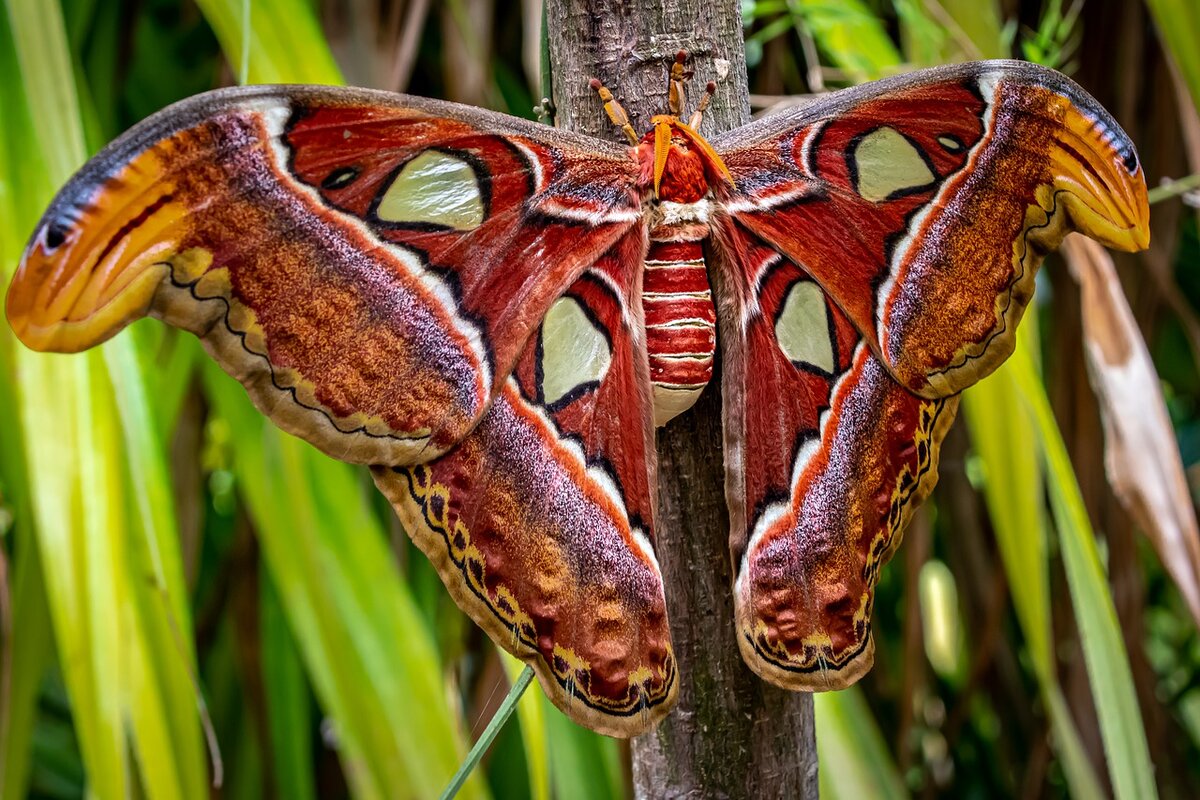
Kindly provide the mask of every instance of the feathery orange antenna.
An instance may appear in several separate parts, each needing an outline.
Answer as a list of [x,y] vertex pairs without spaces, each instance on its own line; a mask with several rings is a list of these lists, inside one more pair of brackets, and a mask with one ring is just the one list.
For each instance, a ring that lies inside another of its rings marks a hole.
[[597,78],[592,78],[589,82],[590,87],[597,92],[612,123],[622,130],[631,145],[637,145],[640,140],[631,125],[628,115],[620,104],[614,97],[609,89]]
[[699,134],[694,128],[681,122],[676,121],[673,126],[675,130],[682,134],[688,141],[690,145],[701,152],[704,156],[716,169],[720,176],[730,187],[734,187],[735,183],[732,175],[720,156],[704,137]]
[[656,197],[658,195],[667,160],[672,144],[673,126],[678,123],[674,116],[664,115],[657,115],[651,119],[654,126],[654,158],[653,185]]

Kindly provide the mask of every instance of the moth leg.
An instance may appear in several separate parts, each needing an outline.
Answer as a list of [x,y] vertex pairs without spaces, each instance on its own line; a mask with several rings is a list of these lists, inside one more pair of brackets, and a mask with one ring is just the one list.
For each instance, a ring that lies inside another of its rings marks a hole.
[[669,101],[669,113],[673,116],[678,118],[682,115],[686,100],[685,93],[686,80],[691,77],[691,73],[685,71],[684,67],[687,57],[686,51],[680,50],[676,55],[675,60],[671,67],[668,84]]
[[688,126],[694,131],[698,129],[702,121],[703,114],[707,109],[716,90],[716,83],[710,80],[705,87],[705,91],[700,101],[698,106],[689,119]]
[[618,127],[626,136],[631,145],[637,145],[639,140],[637,135],[631,125],[627,114],[608,88],[603,85],[597,78],[591,78],[590,87],[597,92],[604,105],[605,111],[614,125]]

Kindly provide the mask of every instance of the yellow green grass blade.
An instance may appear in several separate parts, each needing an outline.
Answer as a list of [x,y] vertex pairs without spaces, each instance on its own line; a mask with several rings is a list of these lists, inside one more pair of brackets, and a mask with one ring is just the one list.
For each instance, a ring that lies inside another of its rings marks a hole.
[[11,640],[3,643],[0,655],[5,661],[3,669],[9,670],[3,690],[7,693],[0,701],[0,799],[11,800],[26,797],[37,695],[43,672],[51,654],[52,645],[39,552],[30,532],[19,537],[21,541],[16,557],[10,562],[8,575],[11,604]]
[[987,59],[1008,57],[1009,49],[1004,40],[1001,4],[995,0],[939,0],[938,3],[923,2],[924,7],[942,24],[949,30],[951,39],[960,47],[960,56],[969,59]]
[[1049,479],[1048,486],[1057,531],[1100,727],[1114,792],[1122,800],[1157,797],[1151,760],[1120,626],[1086,509],[1064,443],[1033,360],[1019,351],[1011,360],[1016,384],[1035,421]]
[[187,797],[208,783],[203,757],[204,745],[197,719],[200,698],[191,619],[165,453],[135,340],[130,336],[116,338],[102,349],[111,381],[123,432],[127,486],[131,489],[125,528],[131,535],[125,537],[127,573],[122,578],[125,632],[130,646],[126,649],[128,676],[126,688],[128,710],[135,732],[134,745],[146,791],[153,797]]
[[598,735],[580,726],[558,711],[541,691],[529,693],[538,695],[543,706],[546,723],[546,736],[545,747],[549,755],[551,782],[554,798],[576,798],[580,800],[605,800],[621,796],[623,783],[619,752],[616,740]]
[[825,0],[796,0],[789,4],[793,14],[798,15],[826,54],[855,83],[878,78],[895,69],[900,62],[900,56],[880,20],[867,5],[859,0],[842,0],[836,3]]
[[[17,348],[15,355],[32,506],[57,650],[91,790],[99,796],[123,796],[137,784],[149,798],[196,797],[208,791],[190,641],[191,627],[181,573],[163,451],[155,438],[132,342],[117,342],[105,348],[118,370],[112,373],[101,351],[74,358],[37,355]],[[10,0],[5,7],[25,95],[39,100],[29,106],[30,139],[46,168],[47,185],[21,198],[35,210],[47,205],[51,190],[81,164],[86,153],[72,66],[58,4]],[[120,406],[127,412],[122,421],[113,385],[121,386]]]
[[[37,693],[52,646],[41,565],[33,527],[26,458],[21,432],[22,413],[16,379],[16,341],[8,327],[0,324],[0,418],[7,422],[0,426],[0,547],[14,554],[7,564],[10,628],[7,641],[0,641],[0,800],[14,800],[26,796]],[[0,107],[5,109],[6,124],[0,125],[0,285],[5,285],[17,260],[34,212],[18,198],[49,191],[38,153],[30,151],[33,144],[25,100],[10,33],[7,14],[0,14]]]
[[[264,559],[320,702],[329,715],[348,782],[356,797],[436,797],[454,772],[466,750],[449,708],[434,645],[390,554],[386,536],[368,507],[367,492],[372,490],[360,470],[328,459],[306,444],[269,426],[252,406],[241,388],[210,362],[204,372],[207,393],[238,444],[234,457],[239,490],[247,504],[262,546]],[[474,778],[465,785],[461,797],[484,797],[482,783]]]
[[300,654],[288,624],[278,592],[267,574],[262,574],[260,597],[260,627],[262,642],[263,686],[266,697],[268,731],[272,752],[272,762],[279,795],[294,800],[313,800],[318,795],[315,783],[315,766],[311,746],[312,716],[309,700],[309,688]]
[[989,0],[943,0],[933,3],[922,0],[892,0],[900,25],[901,40],[906,60],[914,64],[934,64],[958,61],[1009,57],[1009,49],[1004,42],[1001,11],[996,2]]
[[[247,83],[296,83],[341,84],[342,79],[310,4],[292,0],[197,0],[199,5],[216,34],[228,61],[238,73],[243,58],[247,58]],[[249,30],[245,26],[245,5],[249,2]]]
[[1017,353],[990,378],[964,392],[962,406],[964,419],[970,430],[973,447],[983,466],[983,492],[1018,620],[1051,725],[1056,750],[1074,797],[1101,797],[1101,785],[1091,765],[1059,685],[1052,629],[1044,503],[1045,479],[1035,443],[1040,435],[1015,377],[1015,361],[1032,359],[1029,343],[1037,341],[1036,320],[1031,314],[1021,334]]
[[1159,37],[1164,44],[1180,73],[1196,107],[1200,109],[1200,48],[1196,45],[1200,36],[1200,4],[1193,0],[1145,0],[1153,16]]
[[963,417],[970,429],[972,445],[983,466],[983,493],[996,535],[998,548],[1009,580],[1011,596],[1035,669],[1050,676],[1054,674],[1052,633],[1050,625],[1050,597],[1041,464],[1036,449],[1030,445],[1037,435],[1033,422],[1022,405],[1010,368],[1002,367],[995,376],[964,393],[962,405]]
[[870,708],[858,686],[846,690],[814,694],[816,733],[819,763],[820,795],[828,800],[852,800],[856,798],[876,798],[880,800],[900,800],[910,797]]

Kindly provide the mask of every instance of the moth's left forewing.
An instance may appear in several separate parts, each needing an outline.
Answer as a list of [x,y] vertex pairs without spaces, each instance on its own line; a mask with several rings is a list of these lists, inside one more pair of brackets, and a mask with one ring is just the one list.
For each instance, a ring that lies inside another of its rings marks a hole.
[[928,70],[829,95],[787,115],[762,120],[714,141],[738,188],[724,206],[735,219],[810,272],[835,300],[891,373],[910,390],[931,398],[953,394],[993,371],[1012,352],[1016,325],[1032,295],[1034,274],[1042,258],[1069,230],[1079,230],[1110,246],[1130,250],[1147,246],[1148,210],[1144,178],[1131,143],[1110,115],[1081,89],[1054,71],[1017,62],[993,61]]
[[640,219],[635,165],[623,148],[480,109],[380,92],[332,87],[265,86],[225,89],[190,98],[143,121],[99,153],[60,191],[29,243],[7,295],[6,312],[17,335],[33,349],[75,351],[98,344],[141,315],[153,315],[193,333],[275,423],[345,461],[407,465],[426,461],[448,450],[479,422],[550,303]]
[[478,427],[455,449],[428,464],[404,468],[375,468],[374,476],[415,541],[432,561],[457,603],[501,646],[533,666],[550,700],[579,723],[609,735],[630,736],[648,730],[672,707],[676,689],[676,666],[670,642],[661,577],[654,552],[654,453],[649,374],[639,297],[644,237],[640,225],[593,265],[555,303],[521,354],[514,372]]

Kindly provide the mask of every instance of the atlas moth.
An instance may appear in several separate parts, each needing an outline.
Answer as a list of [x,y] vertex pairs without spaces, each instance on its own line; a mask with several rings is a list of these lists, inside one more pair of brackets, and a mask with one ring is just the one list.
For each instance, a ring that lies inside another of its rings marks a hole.
[[640,136],[608,89],[593,83],[625,146],[454,103],[361,89],[258,85],[204,93],[156,113],[110,144],[60,191],[33,234],[7,296],[7,317],[22,342],[36,350],[77,351],[96,345],[147,313],[193,333],[272,421],[336,458],[365,465],[460,607],[502,647],[531,665],[554,703],[577,722],[604,733],[626,737],[653,727],[673,705],[678,679],[655,548],[655,428],[692,405],[708,383],[719,340],[736,635],[747,665],[773,684],[808,692],[846,687],[871,668],[873,589],[912,512],[935,483],[939,445],[955,414],[958,393],[994,370],[1010,354],[1040,259],[1074,229],[1124,251],[1148,246],[1148,194],[1133,145],[1111,116],[1078,86],[1052,70],[1010,60],[927,69],[831,94],[710,139],[700,132],[712,85],[686,122],[683,56],[668,69],[669,108]]

